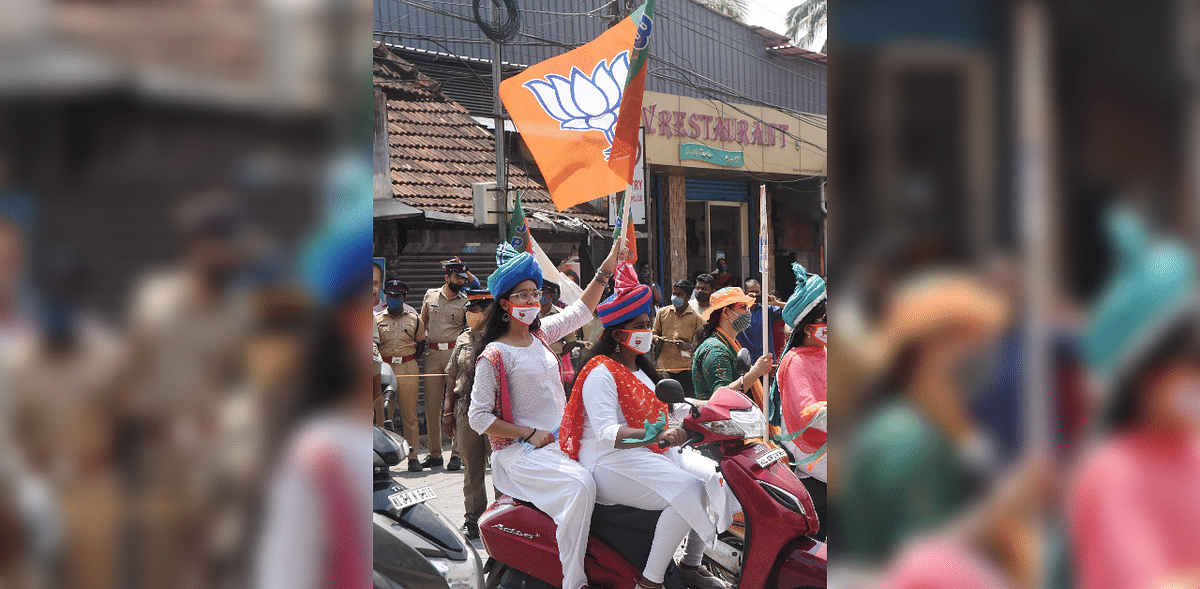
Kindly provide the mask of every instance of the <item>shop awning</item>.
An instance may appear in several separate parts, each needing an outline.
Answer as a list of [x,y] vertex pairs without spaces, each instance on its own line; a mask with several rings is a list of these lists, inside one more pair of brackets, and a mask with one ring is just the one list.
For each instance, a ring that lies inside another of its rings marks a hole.
[[376,199],[374,202],[373,217],[376,219],[396,219],[416,217],[422,217],[426,214],[421,210],[394,199]]

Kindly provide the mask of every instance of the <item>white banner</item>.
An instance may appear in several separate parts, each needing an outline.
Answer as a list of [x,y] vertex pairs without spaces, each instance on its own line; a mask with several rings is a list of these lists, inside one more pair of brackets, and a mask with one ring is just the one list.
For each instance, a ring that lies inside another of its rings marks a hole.
[[[629,191],[632,196],[632,216],[634,225],[644,225],[646,221],[646,205],[645,201],[646,195],[645,172],[645,141],[644,130],[639,130],[639,156],[634,171],[632,181],[630,185],[632,187]],[[620,206],[620,200],[615,193],[608,196],[609,206],[609,226],[616,226],[617,213]]]

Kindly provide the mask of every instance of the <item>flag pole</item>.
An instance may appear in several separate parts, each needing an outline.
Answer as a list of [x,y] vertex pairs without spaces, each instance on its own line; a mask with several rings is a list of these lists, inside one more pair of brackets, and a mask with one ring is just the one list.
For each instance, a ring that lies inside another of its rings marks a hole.
[[[769,269],[768,230],[769,224],[766,194],[766,188],[765,183],[760,185],[760,222],[759,243],[761,283],[761,300],[763,349],[764,353],[773,353],[773,349],[770,345],[771,326],[769,320],[769,294],[770,290]],[[763,413],[767,416],[771,374],[769,371],[763,378]]]
[[[507,173],[506,148],[504,138],[504,107],[499,95],[502,78],[502,70],[501,43],[492,39],[492,62],[491,66],[493,86],[493,111],[495,131],[494,135],[496,164],[496,188],[498,216],[498,229],[501,243],[505,242],[506,217],[508,213],[507,206]],[[493,13],[495,25],[499,25],[499,9],[491,7]]]

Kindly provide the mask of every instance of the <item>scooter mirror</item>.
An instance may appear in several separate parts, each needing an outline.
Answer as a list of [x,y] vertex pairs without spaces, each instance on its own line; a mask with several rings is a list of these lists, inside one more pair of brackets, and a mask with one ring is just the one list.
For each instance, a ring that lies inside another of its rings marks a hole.
[[660,380],[655,387],[655,392],[658,399],[663,402],[672,404],[677,403],[681,403],[685,401],[685,392],[682,386],[678,381],[669,378]]
[[737,352],[736,362],[740,372],[744,373],[750,370],[754,363],[754,359],[752,358],[748,349],[744,347]]

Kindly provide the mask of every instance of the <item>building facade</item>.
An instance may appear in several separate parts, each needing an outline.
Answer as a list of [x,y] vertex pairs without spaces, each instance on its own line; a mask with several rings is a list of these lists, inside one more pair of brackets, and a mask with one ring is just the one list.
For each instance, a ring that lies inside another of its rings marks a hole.
[[[645,199],[635,203],[635,226],[641,258],[650,260],[655,280],[664,285],[714,269],[718,258],[726,259],[730,272],[739,278],[759,277],[759,218],[761,186],[765,185],[770,219],[769,259],[775,288],[786,294],[792,287],[791,261],[799,261],[812,271],[823,272],[825,229],[823,194],[825,171],[825,56],[792,46],[786,37],[761,28],[748,26],[691,0],[660,4],[656,9],[642,120]],[[375,38],[431,78],[483,128],[494,133],[491,71],[492,45],[474,21],[469,5],[429,4],[404,0],[381,0],[375,3]],[[507,78],[529,66],[591,41],[629,10],[619,4],[597,0],[589,2],[550,2],[547,6],[521,11],[521,33],[501,47],[502,76]],[[590,264],[606,250],[595,232],[578,228],[572,248],[554,245],[559,236],[535,225],[532,232],[553,259],[578,256],[586,281]],[[426,226],[409,220],[392,225],[405,234],[406,246],[387,250],[402,264],[427,265],[417,253],[436,251]],[[520,136],[506,122],[509,174],[515,169],[544,186],[539,172]],[[438,240],[442,252],[492,249],[500,236],[494,224],[488,228],[470,228],[480,238],[465,242]],[[590,202],[574,212],[606,217],[616,198]],[[422,205],[395,193],[391,197],[423,211]],[[588,216],[587,223],[601,234],[610,232]],[[377,232],[393,230],[377,224]]]

